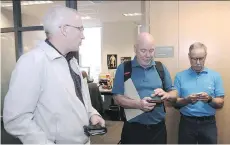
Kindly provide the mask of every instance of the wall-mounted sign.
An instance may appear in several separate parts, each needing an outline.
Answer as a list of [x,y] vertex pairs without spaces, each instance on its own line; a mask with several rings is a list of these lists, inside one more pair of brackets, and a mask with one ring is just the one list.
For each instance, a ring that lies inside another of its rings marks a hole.
[[155,58],[164,58],[173,57],[174,55],[174,50],[173,46],[159,46],[155,48]]

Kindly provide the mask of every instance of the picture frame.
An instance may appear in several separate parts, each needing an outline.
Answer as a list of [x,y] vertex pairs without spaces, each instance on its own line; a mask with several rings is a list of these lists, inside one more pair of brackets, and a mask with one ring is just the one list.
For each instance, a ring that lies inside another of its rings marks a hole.
[[108,69],[116,69],[117,67],[117,54],[107,54],[107,63]]
[[126,61],[131,61],[131,57],[120,57],[120,62],[123,63]]

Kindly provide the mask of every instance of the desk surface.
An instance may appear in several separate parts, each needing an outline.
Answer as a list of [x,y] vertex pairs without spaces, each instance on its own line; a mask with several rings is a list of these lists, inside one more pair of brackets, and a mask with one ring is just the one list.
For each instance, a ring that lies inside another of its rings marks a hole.
[[102,94],[104,92],[108,93],[112,93],[112,90],[104,89],[99,89]]
[[99,90],[102,94],[103,92],[108,93],[112,93],[112,89],[104,89],[101,87],[99,87]]

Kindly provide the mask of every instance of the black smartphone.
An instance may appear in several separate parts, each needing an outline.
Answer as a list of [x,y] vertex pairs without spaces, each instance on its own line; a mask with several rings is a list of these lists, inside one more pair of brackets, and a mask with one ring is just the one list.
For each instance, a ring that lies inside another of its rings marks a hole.
[[160,104],[164,101],[162,101],[160,96],[155,96],[150,98],[152,98],[152,100],[148,100],[149,103],[153,103]]
[[98,124],[96,125],[90,125],[86,127],[90,130],[96,130],[104,128]]
[[106,133],[107,133],[107,128],[105,127],[103,127],[99,125],[91,125],[87,126],[83,126],[84,130],[84,132],[87,136],[102,135]]

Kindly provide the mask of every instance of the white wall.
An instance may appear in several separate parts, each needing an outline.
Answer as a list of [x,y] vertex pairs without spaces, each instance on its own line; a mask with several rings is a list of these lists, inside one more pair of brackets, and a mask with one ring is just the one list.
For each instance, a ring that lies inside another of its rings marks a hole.
[[116,71],[114,70],[108,70],[107,63],[107,54],[117,54],[117,56],[118,66],[120,63],[120,57],[134,57],[134,48],[133,48],[138,31],[138,26],[132,22],[115,22],[111,23],[104,23],[102,27],[102,70],[103,74],[105,72]]

